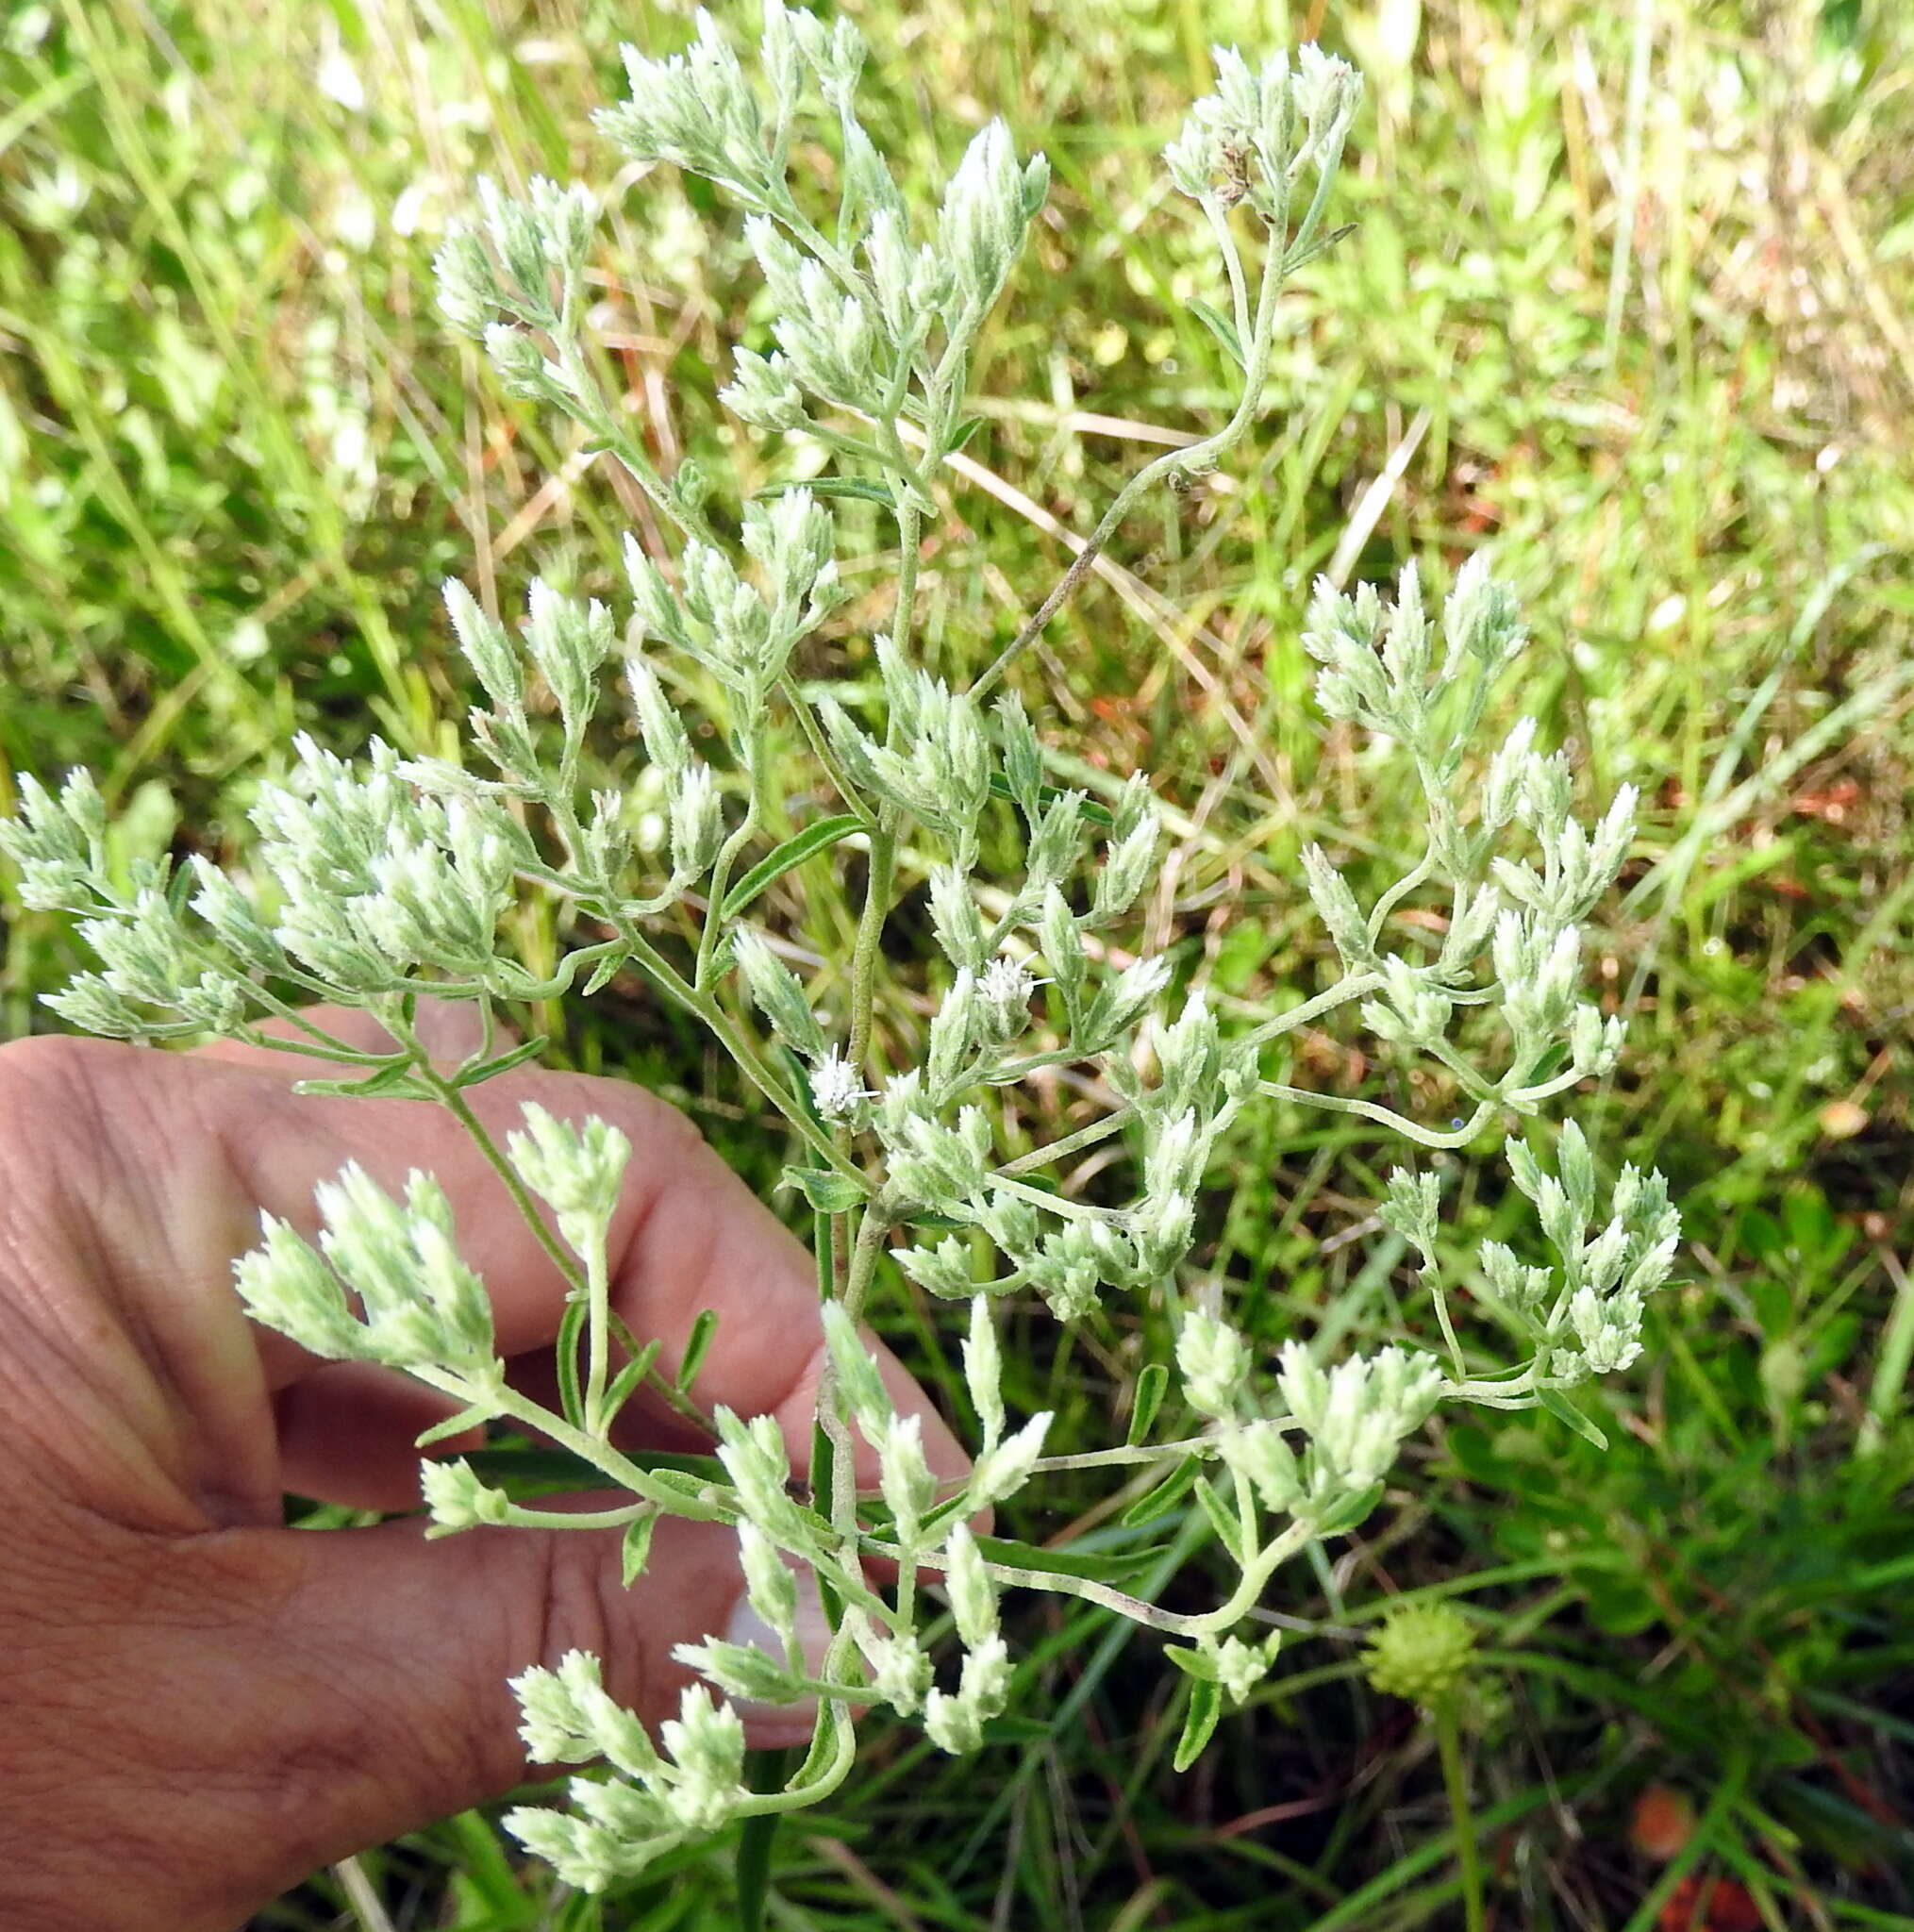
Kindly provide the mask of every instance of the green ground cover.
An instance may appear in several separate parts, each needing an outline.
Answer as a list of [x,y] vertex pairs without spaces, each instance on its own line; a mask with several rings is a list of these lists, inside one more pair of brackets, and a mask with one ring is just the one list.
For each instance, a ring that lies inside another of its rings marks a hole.
[[[1643,786],[1639,853],[1605,917],[1604,997],[1639,1015],[1623,1067],[1585,1107],[1605,1158],[1660,1164],[1685,1211],[1684,1288],[1654,1311],[1650,1354],[1590,1403],[1606,1449],[1526,1415],[1432,1427],[1366,1530],[1271,1600],[1318,1624],[1188,1778],[1168,1771],[1187,1686],[1100,1610],[1053,1602],[1015,1624],[1028,1733],[974,1764],[880,1738],[828,1815],[805,1814],[776,1841],[769,1922],[787,1926],[1379,1928],[1461,1924],[1454,1823],[1431,1731],[1363,1681],[1359,1639],[1405,1593],[1456,1601],[1481,1633],[1463,1758],[1501,1926],[1914,1926],[1914,1435],[1906,1389],[1914,1350],[1910,750],[1914,628],[1914,22],[1890,4],[1649,0],[1612,14],[1557,0],[962,6],[861,8],[896,155],[949,164],[933,143],[1001,111],[1057,177],[1031,266],[987,338],[974,437],[923,567],[923,632],[942,672],[976,670],[1157,439],[1206,429],[1228,393],[1198,255],[1153,164],[1220,40],[1269,46],[1317,34],[1364,65],[1372,87],[1340,197],[1354,232],[1290,293],[1263,428],[1227,475],[1146,510],[1024,668],[1062,780],[1106,788],[1143,766],[1172,809],[1173,850],[1147,909],[1153,936],[1238,1011],[1312,991],[1324,965],[1295,855],[1310,838],[1380,874],[1408,840],[1412,776],[1320,724],[1298,636],[1312,576],[1390,578],[1411,555],[1441,575],[1482,544],[1522,590],[1540,643],[1511,704],[1582,748],[1593,792]],[[641,507],[535,411],[505,400],[432,308],[428,257],[475,175],[606,177],[587,111],[614,93],[618,40],[675,46],[688,21],[658,5],[70,0],[0,14],[0,774],[92,766],[136,846],[222,854],[291,732],[442,747],[466,703],[436,591],[449,572],[514,597],[532,570],[600,589]],[[1266,1112],[1240,1131],[1206,1205],[1206,1269],[1264,1340],[1325,1322],[1370,1344],[1431,1328],[1400,1255],[1369,1221],[1378,1148],[1356,1126]],[[707,250],[700,189],[655,176],[615,204],[597,336],[659,464],[738,452],[716,400],[729,343],[762,324],[735,227]],[[258,1922],[275,1927],[723,1927],[736,1923],[728,1852],[689,1853],[604,1904],[564,1897],[465,1818],[322,1878]],[[784,1159],[780,1134],[634,986],[537,1017],[563,1061],[657,1085],[767,1189]],[[1040,1310],[1006,1328],[1015,1403],[1057,1410],[1052,1450],[1106,1442],[1162,1316],[1115,1308],[1065,1350]],[[8,1037],[50,1024],[34,1001],[77,961],[58,922],[8,909],[0,988]],[[1340,1033],[1304,1041],[1296,1079],[1441,1108]],[[876,1319],[934,1385],[951,1370],[923,1309],[893,1281]],[[1014,1527],[1033,1539],[1115,1533],[1123,1499],[1087,1474],[1075,1508]],[[1463,1162],[1454,1275],[1514,1211]],[[847,575],[884,582],[883,522],[847,504]],[[810,650],[862,657],[872,613],[854,601]],[[1641,1801],[1693,1819],[1650,1852]],[[1207,1602],[1210,1580],[1164,1557],[1167,1589]]]

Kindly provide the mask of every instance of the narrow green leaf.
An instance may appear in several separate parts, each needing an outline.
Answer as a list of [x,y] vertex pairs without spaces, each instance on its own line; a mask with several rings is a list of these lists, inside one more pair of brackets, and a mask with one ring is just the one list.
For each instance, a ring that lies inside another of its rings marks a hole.
[[1201,1464],[1197,1457],[1185,1458],[1161,1483],[1129,1506],[1117,1520],[1121,1526],[1135,1526],[1163,1516],[1179,1502],[1200,1472]]
[[1011,1567],[1107,1582],[1143,1568],[1168,1552],[1169,1545],[1161,1544],[1113,1551],[1078,1552],[1067,1547],[1058,1549],[981,1535],[975,1541],[986,1559]]
[[495,1416],[497,1410],[483,1405],[474,1405],[426,1429],[415,1439],[415,1446],[424,1449],[489,1422]]
[[431,1092],[413,1078],[413,1063],[409,1055],[399,1057],[372,1074],[356,1080],[307,1080],[296,1083],[292,1091],[299,1095],[327,1096],[431,1098]]
[[1360,1492],[1345,1498],[1340,1505],[1325,1513],[1316,1524],[1317,1534],[1323,1538],[1350,1533],[1368,1518],[1382,1497],[1384,1486],[1379,1482]]
[[1215,1659],[1207,1653],[1196,1648],[1173,1644],[1165,1646],[1162,1654],[1173,1665],[1202,1684],[1218,1682],[1218,1669]]
[[1190,1689],[1190,1697],[1184,1726],[1173,1757],[1173,1769],[1179,1773],[1187,1771],[1203,1752],[1215,1729],[1222,1711],[1222,1691],[1219,1684],[1193,1679]]
[[825,1214],[844,1212],[868,1198],[867,1191],[857,1180],[834,1171],[789,1166],[782,1171],[782,1183],[799,1188],[812,1208]]
[[801,481],[789,481],[771,484],[754,492],[755,501],[789,493],[799,489],[807,490],[815,497],[857,498],[880,503],[894,509],[897,498],[890,486],[871,479],[840,476],[819,476]]
[[945,451],[946,456],[959,452],[970,442],[986,419],[979,415],[974,415],[965,419],[959,424],[946,446]]
[[1241,1523],[1233,1507],[1219,1494],[1211,1482],[1204,1480],[1196,1484],[1194,1493],[1218,1538],[1234,1560],[1240,1566],[1246,1561],[1247,1556]]
[[655,1507],[631,1524],[624,1533],[621,1554],[621,1573],[623,1586],[628,1590],[642,1573],[648,1560],[654,1531],[660,1512]]
[[651,1370],[662,1344],[655,1339],[631,1357],[613,1378],[607,1391],[607,1413],[614,1416],[630,1398]]
[[600,959],[594,967],[582,991],[583,998],[594,995],[609,983],[628,961],[614,952]]
[[735,918],[777,878],[810,858],[831,847],[852,834],[865,829],[865,822],[852,814],[840,814],[817,820],[779,844],[732,886],[722,904],[723,918]]
[[459,1089],[476,1085],[511,1071],[538,1058],[548,1043],[546,1037],[534,1037],[506,1052],[478,1063],[469,1063],[459,1068],[453,1077],[453,1084]]
[[839,1724],[841,1721],[835,1704],[820,1698],[817,1722],[810,1747],[796,1774],[789,1781],[793,1785],[803,1784],[818,1778],[835,1756]]
[[1151,1362],[1142,1369],[1136,1380],[1132,1411],[1126,1435],[1126,1445],[1137,1446],[1147,1434],[1158,1412],[1167,1388],[1169,1378],[1167,1366],[1161,1362]]
[[688,1391],[694,1381],[714,1336],[719,1318],[715,1310],[707,1308],[700,1311],[694,1323],[676,1374],[674,1386],[680,1393]]
[[[1107,807],[1093,799],[1085,798],[1080,808],[1083,820],[1101,828],[1108,828],[1114,825],[1114,815]],[[988,785],[991,794],[1006,802],[1015,804],[1017,800],[1007,777],[1001,772],[991,772]],[[1046,786],[1040,789],[1040,798],[1042,805],[1048,805],[1060,795],[1063,788]]]
[[587,1305],[581,1300],[574,1299],[567,1303],[553,1347],[559,1388],[561,1412],[574,1427],[583,1428],[585,1424],[579,1368],[579,1344],[588,1314]]
[[1191,299],[1187,304],[1216,338],[1240,370],[1246,370],[1246,362],[1240,341],[1234,324],[1210,305],[1198,299]]
[[1606,1450],[1608,1445],[1606,1434],[1597,1424],[1575,1407],[1560,1390],[1543,1389],[1537,1391],[1540,1407],[1599,1449]]

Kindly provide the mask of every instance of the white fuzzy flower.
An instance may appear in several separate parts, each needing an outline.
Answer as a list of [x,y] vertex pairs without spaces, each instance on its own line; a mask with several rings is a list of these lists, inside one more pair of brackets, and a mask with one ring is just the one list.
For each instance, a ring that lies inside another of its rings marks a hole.
[[832,1048],[812,1067],[810,1078],[812,1099],[820,1114],[829,1121],[853,1118],[863,1102],[873,1097],[862,1085],[857,1071],[836,1048]]

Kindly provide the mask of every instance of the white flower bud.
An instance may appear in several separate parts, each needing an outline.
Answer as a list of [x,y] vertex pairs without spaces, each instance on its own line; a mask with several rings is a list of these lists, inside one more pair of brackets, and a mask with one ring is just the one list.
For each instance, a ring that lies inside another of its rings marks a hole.
[[486,1484],[462,1457],[450,1461],[424,1460],[420,1469],[422,1490],[433,1525],[425,1534],[430,1539],[483,1525],[504,1524],[511,1506],[506,1493]]
[[1247,1390],[1250,1366],[1249,1353],[1240,1334],[1220,1317],[1200,1309],[1190,1309],[1183,1315],[1176,1332],[1176,1357],[1188,1402],[1201,1414],[1218,1419],[1235,1415]]

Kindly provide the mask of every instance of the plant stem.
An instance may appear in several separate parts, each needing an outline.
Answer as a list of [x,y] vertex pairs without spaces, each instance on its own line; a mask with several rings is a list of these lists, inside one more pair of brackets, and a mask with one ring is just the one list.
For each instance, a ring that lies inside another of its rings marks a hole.
[[[422,1055],[417,1066],[418,1077],[457,1119],[507,1190],[524,1221],[558,1270],[574,1298],[584,1298],[591,1307],[591,1346],[594,1362],[607,1341],[608,1280],[602,1283],[600,1305],[592,1305],[593,1288],[590,1277],[547,1224],[536,1202],[499,1146],[455,1085],[441,1075],[424,1057],[415,1035],[401,1018],[387,1024],[404,1027],[403,1038]],[[646,1370],[646,1386],[678,1415],[713,1441],[717,1433],[709,1418],[665,1375],[655,1368]],[[598,1384],[602,1402],[603,1380]]]
[[1455,1698],[1445,1697],[1433,1713],[1444,1783],[1451,1812],[1463,1892],[1467,1932],[1486,1932],[1486,1915],[1479,1843],[1468,1793],[1466,1769],[1463,1763]]

